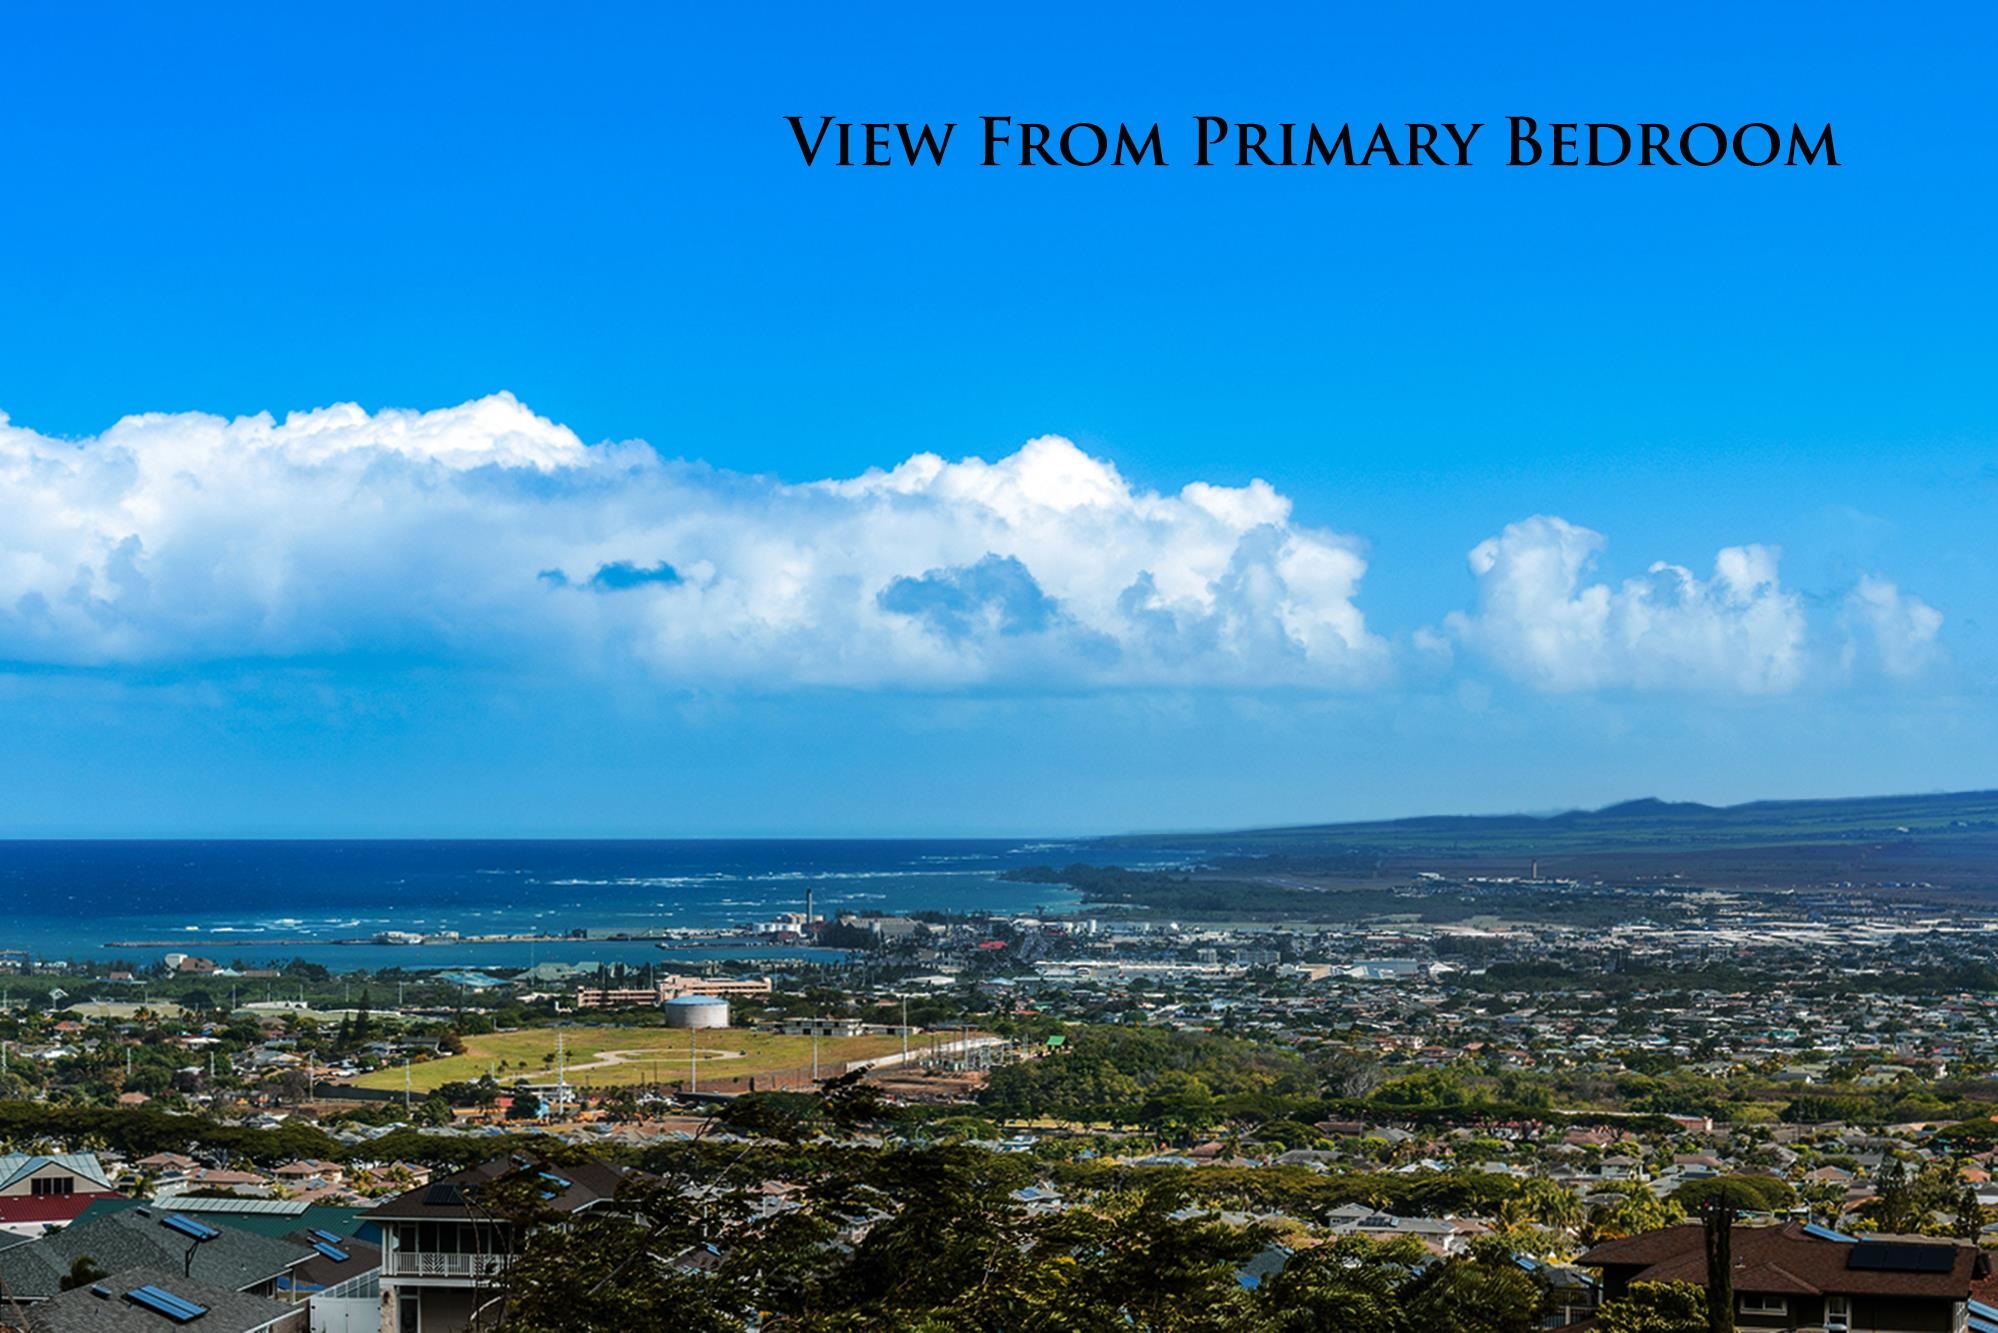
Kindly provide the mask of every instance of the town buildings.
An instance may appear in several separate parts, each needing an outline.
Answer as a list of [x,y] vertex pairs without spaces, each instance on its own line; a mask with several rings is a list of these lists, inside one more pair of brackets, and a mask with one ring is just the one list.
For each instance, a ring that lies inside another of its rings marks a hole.
[[770,977],[744,978],[667,974],[648,986],[579,987],[575,992],[574,1003],[578,1009],[663,1005],[675,999],[690,996],[743,997],[766,997],[772,994],[772,983]]

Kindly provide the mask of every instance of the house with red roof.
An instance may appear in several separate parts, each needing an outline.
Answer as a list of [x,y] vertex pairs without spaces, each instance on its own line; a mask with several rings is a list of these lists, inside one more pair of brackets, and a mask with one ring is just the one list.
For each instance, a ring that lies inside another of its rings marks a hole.
[[95,1201],[120,1195],[93,1153],[36,1154],[13,1153],[0,1156],[0,1229],[21,1234],[39,1234],[50,1226],[62,1226],[74,1220]]

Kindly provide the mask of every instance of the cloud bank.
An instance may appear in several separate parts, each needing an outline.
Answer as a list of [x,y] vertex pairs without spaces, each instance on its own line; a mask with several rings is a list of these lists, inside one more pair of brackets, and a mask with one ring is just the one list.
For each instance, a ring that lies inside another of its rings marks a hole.
[[348,404],[276,419],[192,414],[130,416],[96,438],[71,443],[0,423],[0,505],[15,519],[0,530],[0,658],[81,666],[337,654],[569,652],[577,661],[632,659],[668,682],[936,687],[1016,681],[1054,687],[1162,684],[1360,686],[1384,678],[1391,654],[1354,602],[1367,564],[1357,540],[1295,522],[1290,502],[1260,480],[1236,489],[1196,482],[1169,496],[1133,487],[1108,463],[1050,436],[995,462],[917,455],[891,470],[796,486],[663,459],[644,444],[591,445],[503,394],[442,411],[368,413]]
[[[997,461],[919,454],[890,469],[797,485],[664,458],[644,443],[589,444],[505,394],[429,413],[338,405],[286,417],[130,416],[97,437],[71,442],[0,424],[0,662],[107,667],[369,655],[637,669],[666,686],[951,688],[991,685],[1048,690],[1135,686],[1361,690],[1393,683],[1403,654],[1359,609],[1367,556],[1358,538],[1298,522],[1289,499],[1261,480],[1236,488],[1196,481],[1169,495],[1132,486],[1113,465],[1057,437],[1040,437]],[[1935,660],[1941,615],[1891,582],[1869,576],[1821,620],[1779,577],[1776,550],[1750,545],[1721,550],[1709,575],[1662,562],[1621,585],[1586,581],[1606,539],[1557,517],[1512,524],[1470,552],[1476,603],[1409,641],[1432,662],[1458,651],[1538,690],[1659,689],[1765,694],[1796,689],[1830,660],[1837,671],[1909,679]]]

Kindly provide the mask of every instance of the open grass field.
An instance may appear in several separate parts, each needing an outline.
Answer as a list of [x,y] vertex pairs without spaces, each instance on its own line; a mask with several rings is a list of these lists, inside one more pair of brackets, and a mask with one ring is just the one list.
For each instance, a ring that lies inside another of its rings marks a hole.
[[[691,1035],[698,1035],[698,1061],[702,1078],[730,1078],[810,1067],[813,1039],[732,1029],[707,1030],[696,1033],[659,1026],[586,1026],[533,1029],[465,1037],[466,1054],[412,1064],[409,1085],[419,1094],[453,1081],[471,1081],[491,1073],[499,1082],[548,1082],[554,1075],[558,1033],[565,1047],[567,1079],[574,1085],[598,1087],[678,1081],[689,1075]],[[836,1071],[842,1063],[899,1052],[902,1043],[898,1036],[864,1036],[847,1038],[822,1037],[818,1042],[821,1071]],[[400,1091],[404,1086],[404,1070],[398,1065],[362,1075],[353,1081],[359,1087]],[[912,1051],[924,1037],[911,1037]]]

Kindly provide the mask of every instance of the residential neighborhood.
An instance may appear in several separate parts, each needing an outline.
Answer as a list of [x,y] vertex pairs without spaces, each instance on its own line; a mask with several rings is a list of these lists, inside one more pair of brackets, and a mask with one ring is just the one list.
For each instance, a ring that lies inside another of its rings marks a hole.
[[[469,1330],[511,1304],[543,1231],[621,1225],[675,1228],[644,1209],[710,1219],[658,1263],[711,1294],[781,1226],[830,1256],[858,1253],[902,1212],[891,1196],[825,1213],[819,1200],[834,1164],[960,1151],[989,1159],[1023,1239],[1101,1215],[1130,1189],[1174,1191],[1173,1226],[1210,1227],[1245,1300],[1277,1301],[1317,1253],[1404,1265],[1410,1287],[1505,1256],[1532,1287],[1533,1329],[1584,1328],[1653,1288],[1704,1282],[1703,1208],[1731,1201],[1739,1328],[1978,1328],[1994,1295],[1986,1246],[1998,1247],[1998,938],[1973,916],[1851,910],[1834,897],[1638,891],[1551,882],[1541,888],[1588,921],[1366,919],[1347,924],[1173,922],[1146,915],[877,918],[796,914],[782,928],[846,951],[697,972],[590,962],[348,975],[277,962],[265,978],[167,960],[99,970],[36,960],[15,968],[0,1022],[13,1101],[0,1104],[13,1152],[0,1157],[0,1288],[33,1318],[63,1328],[110,1307],[139,1320],[151,1287],[208,1309],[203,1326],[281,1327],[303,1307],[312,1333]],[[716,1152],[759,1165],[753,1181],[717,1164]],[[1417,905],[1441,891],[1427,880],[1406,890]]]

